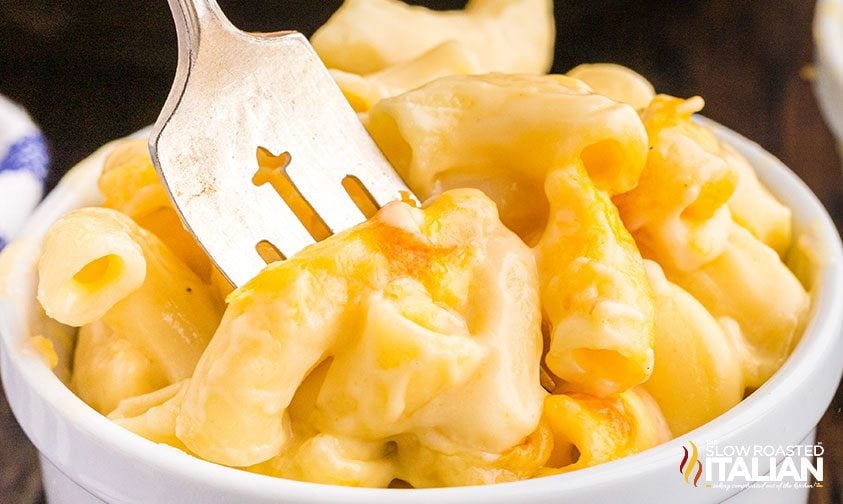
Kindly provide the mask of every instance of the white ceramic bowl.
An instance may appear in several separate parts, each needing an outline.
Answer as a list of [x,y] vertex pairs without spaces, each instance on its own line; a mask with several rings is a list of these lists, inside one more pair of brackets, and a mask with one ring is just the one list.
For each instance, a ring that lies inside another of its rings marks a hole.
[[785,445],[811,441],[814,428],[831,401],[843,369],[843,313],[843,250],[833,223],[817,199],[793,173],[757,145],[718,125],[718,134],[748,157],[772,192],[793,209],[795,229],[820,259],[814,278],[812,317],[794,354],[765,385],[724,415],[684,436],[634,456],[573,473],[527,481],[486,486],[422,490],[358,489],[298,482],[251,474],[202,461],[167,446],[154,444],[117,426],[73,395],[30,348],[26,340],[33,323],[38,324],[34,269],[40,237],[55,218],[71,208],[99,203],[94,184],[102,161],[102,151],[88,159],[53,191],[28,222],[25,237],[1,261],[14,288],[4,294],[9,301],[0,305],[1,358],[0,367],[8,399],[20,424],[41,453],[47,494],[51,502],[91,502],[220,503],[224,502],[279,503],[501,503],[575,503],[623,501],[627,504],[661,502],[766,502],[805,502],[807,490],[693,488],[684,482],[678,469],[684,446],[689,440],[702,447],[707,442],[747,445]]
[[825,119],[838,141],[838,150],[843,158],[843,0],[819,0],[816,7],[813,30],[814,30],[816,77],[814,83],[815,91]]

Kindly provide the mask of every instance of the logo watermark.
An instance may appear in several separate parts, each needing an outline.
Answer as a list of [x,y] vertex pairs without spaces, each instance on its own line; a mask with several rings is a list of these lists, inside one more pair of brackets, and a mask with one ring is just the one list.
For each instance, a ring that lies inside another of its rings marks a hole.
[[708,442],[701,452],[694,442],[689,441],[688,445],[683,447],[683,453],[679,467],[683,480],[688,485],[727,489],[734,488],[804,488],[821,487],[823,479],[823,459],[824,449],[821,443],[816,444],[782,445],[737,445]]
[[[702,465],[698,458],[699,454],[697,446],[693,442],[689,442],[691,450],[683,446],[684,455],[680,464],[680,473],[683,474],[685,483],[689,484],[693,482],[694,487],[698,486],[699,480],[703,472]],[[693,480],[691,478],[693,474]]]

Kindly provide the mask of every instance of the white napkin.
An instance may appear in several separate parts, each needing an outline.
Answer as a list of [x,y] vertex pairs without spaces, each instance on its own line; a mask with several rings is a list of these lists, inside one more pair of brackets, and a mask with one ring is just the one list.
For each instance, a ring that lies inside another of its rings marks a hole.
[[44,185],[49,165],[49,157],[44,137],[26,112],[19,106],[0,94],[0,250],[15,236],[26,217],[31,213],[43,195]]

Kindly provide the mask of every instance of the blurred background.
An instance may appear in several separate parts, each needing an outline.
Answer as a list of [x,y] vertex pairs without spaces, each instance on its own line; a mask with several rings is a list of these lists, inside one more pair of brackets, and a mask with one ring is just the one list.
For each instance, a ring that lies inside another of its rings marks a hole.
[[[556,0],[557,38],[555,72],[564,72],[582,62],[614,62],[629,66],[651,80],[658,91],[682,97],[702,95],[707,103],[704,114],[752,139],[777,156],[805,180],[843,228],[843,173],[835,144],[820,115],[811,87],[813,49],[810,29],[815,4],[810,0],[682,0]],[[68,168],[105,142],[154,123],[168,93],[176,65],[176,38],[165,0],[76,1],[0,0],[0,92],[25,106],[46,134],[54,161],[50,181],[52,185]],[[242,29],[253,31],[300,30],[309,36],[342,3],[338,0],[218,0],[230,19]],[[28,503],[42,500],[34,450],[19,431],[0,393],[0,503]],[[818,438],[825,446],[825,485],[812,493],[812,503],[843,503],[843,402],[840,392],[822,421]],[[431,0],[408,2],[438,9],[463,8],[465,1]]]

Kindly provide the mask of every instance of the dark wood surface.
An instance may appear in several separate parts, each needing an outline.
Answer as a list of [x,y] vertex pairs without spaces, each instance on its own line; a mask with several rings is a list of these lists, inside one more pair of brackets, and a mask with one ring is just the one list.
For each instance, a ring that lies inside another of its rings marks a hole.
[[[701,95],[707,100],[705,114],[754,140],[778,156],[807,182],[836,219],[839,230],[843,225],[843,172],[831,137],[820,116],[809,81],[812,56],[811,25],[814,3],[810,0],[778,0],[772,3],[747,0],[668,1],[620,0],[597,2],[586,0],[556,0],[558,31],[556,71],[564,71],[581,62],[611,61],[631,66],[652,80],[659,91],[679,96]],[[25,105],[45,130],[55,162],[52,183],[70,166],[109,139],[129,133],[154,121],[169,89],[175,66],[175,36],[165,1],[86,1],[0,0],[0,92]],[[258,31],[296,28],[309,35],[339,5],[339,1],[219,0],[223,8],[240,28]],[[43,500],[34,449],[21,433],[0,394],[0,503],[29,503]],[[818,438],[825,445],[825,485],[811,494],[812,504],[838,504],[843,502],[843,401],[840,391],[820,423]],[[460,8],[465,2],[442,0],[415,2],[436,8]]]

